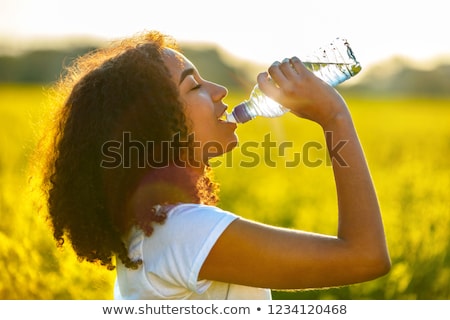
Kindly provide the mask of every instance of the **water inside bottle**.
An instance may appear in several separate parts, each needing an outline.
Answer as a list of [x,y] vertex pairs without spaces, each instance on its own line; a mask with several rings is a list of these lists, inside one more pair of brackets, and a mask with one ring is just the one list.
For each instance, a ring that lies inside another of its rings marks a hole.
[[302,63],[311,71],[316,72],[321,70],[325,70],[326,68],[331,66],[343,72],[348,73],[352,76],[353,76],[359,73],[362,69],[360,64],[358,63],[345,63],[325,62],[311,62],[307,61]]
[[357,62],[351,63],[329,62],[311,62],[307,61],[302,63],[312,72],[317,76],[331,85],[335,86],[356,75],[361,71],[361,65]]

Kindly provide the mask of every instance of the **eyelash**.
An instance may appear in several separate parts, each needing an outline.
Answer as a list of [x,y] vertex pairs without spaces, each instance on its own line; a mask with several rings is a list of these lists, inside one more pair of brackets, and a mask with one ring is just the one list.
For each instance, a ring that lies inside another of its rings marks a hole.
[[200,84],[198,84],[192,88],[191,91],[196,90],[200,88],[201,88],[202,85]]

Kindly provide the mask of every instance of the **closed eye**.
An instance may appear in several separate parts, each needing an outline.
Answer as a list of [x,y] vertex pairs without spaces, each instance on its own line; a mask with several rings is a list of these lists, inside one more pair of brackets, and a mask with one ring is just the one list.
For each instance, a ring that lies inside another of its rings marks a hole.
[[194,86],[191,90],[192,91],[196,90],[201,88],[203,86],[200,84],[198,84]]

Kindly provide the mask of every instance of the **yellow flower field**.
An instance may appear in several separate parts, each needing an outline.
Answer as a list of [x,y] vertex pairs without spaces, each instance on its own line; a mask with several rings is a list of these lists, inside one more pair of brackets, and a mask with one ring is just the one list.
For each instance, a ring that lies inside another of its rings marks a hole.
[[[418,98],[345,97],[349,105],[370,166],[382,209],[393,266],[390,274],[378,280],[341,288],[292,292],[273,292],[274,299],[450,299],[450,100]],[[114,273],[86,263],[79,263],[68,245],[63,252],[57,249],[45,220],[32,205],[27,185],[28,156],[33,149],[39,129],[39,122],[46,109],[43,88],[38,86],[12,85],[0,85],[0,180],[0,299],[111,299]],[[317,125],[288,114],[278,119],[258,119],[238,127],[240,145],[232,152],[212,161],[216,178],[221,184],[221,206],[248,218],[283,226],[334,234],[336,229],[336,199],[332,174],[325,151],[323,135]],[[230,94],[226,101],[230,106],[244,98],[246,94]]]

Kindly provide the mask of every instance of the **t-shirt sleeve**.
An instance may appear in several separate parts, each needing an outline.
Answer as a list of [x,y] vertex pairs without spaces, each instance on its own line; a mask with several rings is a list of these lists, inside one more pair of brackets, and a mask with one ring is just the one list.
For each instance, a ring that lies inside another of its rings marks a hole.
[[198,276],[201,268],[210,251],[224,230],[238,217],[231,213],[212,206],[187,204],[177,206],[170,210],[164,224],[155,226],[153,234],[145,242],[143,248],[145,270],[174,286],[178,286],[186,288],[200,294],[207,290],[211,282],[205,280],[199,281]]

